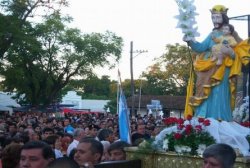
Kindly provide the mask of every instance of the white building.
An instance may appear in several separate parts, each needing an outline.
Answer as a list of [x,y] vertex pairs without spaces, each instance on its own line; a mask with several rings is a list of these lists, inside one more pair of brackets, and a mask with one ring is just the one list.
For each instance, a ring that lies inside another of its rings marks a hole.
[[96,100],[86,99],[82,99],[81,96],[77,95],[78,94],[74,91],[69,91],[62,99],[61,105],[62,104],[73,105],[73,108],[76,109],[87,109],[94,112],[105,112],[104,107],[110,100]]
[[6,93],[1,91],[0,92],[0,111],[9,111],[7,112],[12,113],[13,111],[12,107],[20,107],[20,105],[12,98],[15,94]]

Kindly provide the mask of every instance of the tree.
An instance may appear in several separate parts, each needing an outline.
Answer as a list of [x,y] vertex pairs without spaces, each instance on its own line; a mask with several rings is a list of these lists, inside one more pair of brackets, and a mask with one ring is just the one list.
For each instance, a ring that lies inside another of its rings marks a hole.
[[82,97],[87,98],[95,98],[108,99],[110,95],[110,84],[111,82],[108,76],[102,76],[100,80],[97,76],[93,76],[89,78],[84,80],[84,95],[83,93]]
[[38,16],[44,17],[54,12],[58,11],[62,8],[60,7],[68,6],[68,4],[67,0],[53,0],[53,2],[50,2],[50,0],[0,0],[0,7],[1,5],[0,14],[0,59],[3,58],[8,49],[16,42],[18,37],[23,36],[21,35],[25,32],[24,29],[25,29],[29,19],[34,18],[34,17],[40,15]]
[[143,88],[147,90],[146,92],[149,94],[164,95],[185,95],[186,93],[186,88],[189,76],[189,70],[192,64],[190,58],[189,52],[187,47],[183,45],[181,45],[177,43],[178,44],[172,45],[168,44],[166,47],[166,53],[160,57],[156,59],[155,58],[156,63],[149,67],[149,71],[148,72],[144,72],[142,76],[146,78],[147,82],[146,87]]
[[74,90],[78,92],[78,95],[80,95],[85,99],[110,99],[111,94],[110,89],[111,82],[108,76],[105,75],[100,78],[102,79],[100,79],[95,75],[90,75],[85,79],[75,80],[71,80],[63,90],[66,92],[72,90]]
[[46,18],[45,22],[34,25],[27,23],[20,40],[10,47],[6,55],[5,59],[1,61],[2,66],[0,73],[6,78],[2,83],[7,91],[17,90],[18,95],[25,95],[25,100],[34,106],[41,104],[47,105],[56,100],[60,97],[60,92],[69,82],[71,78],[76,77],[86,78],[88,76],[93,73],[93,68],[97,66],[107,66],[112,67],[120,58],[122,45],[122,39],[111,32],[107,32],[104,34],[97,33],[83,34],[77,29],[65,27],[72,19],[69,17],[61,17],[60,12],[56,12]]
[[[116,112],[117,114],[117,88],[118,86],[117,81],[112,81],[110,85],[110,101],[105,107],[105,109],[109,108],[111,113],[115,114]],[[131,86],[130,79],[125,79],[122,83],[121,81],[121,86],[125,95],[126,99],[127,98],[131,96]],[[135,94],[139,94],[140,88],[142,86],[147,86],[144,84],[148,82],[147,81],[139,79],[138,79],[134,81],[135,83]],[[142,94],[147,94],[143,91],[145,90],[142,90]]]

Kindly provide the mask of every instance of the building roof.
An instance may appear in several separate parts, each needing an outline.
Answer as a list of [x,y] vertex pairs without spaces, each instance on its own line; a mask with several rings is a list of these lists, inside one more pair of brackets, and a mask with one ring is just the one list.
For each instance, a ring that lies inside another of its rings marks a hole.
[[0,91],[0,105],[3,106],[8,107],[6,106],[11,107],[20,107],[20,105],[12,98],[15,94],[8,93]]
[[[140,108],[147,108],[147,105],[151,104],[151,100],[159,100],[161,105],[163,109],[180,110],[184,110],[185,108],[185,104],[186,96],[176,96],[158,95],[142,95],[141,98],[140,104]],[[134,102],[135,108],[137,108],[139,107],[139,95],[135,95],[135,104]],[[132,107],[131,106],[132,97],[128,97],[130,98],[127,98],[127,103],[128,107]]]

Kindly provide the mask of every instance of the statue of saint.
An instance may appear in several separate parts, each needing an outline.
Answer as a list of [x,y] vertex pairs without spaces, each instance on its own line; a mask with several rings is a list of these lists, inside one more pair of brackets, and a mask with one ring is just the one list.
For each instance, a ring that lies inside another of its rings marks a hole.
[[[250,55],[249,50],[250,46],[247,42],[242,40],[238,35],[236,31],[232,31],[230,34],[231,38],[233,38],[235,44],[224,44],[219,46],[219,55],[218,61],[215,61],[215,57],[213,52],[217,51],[217,47],[218,45],[215,39],[219,40],[225,37],[223,30],[226,26],[229,27],[229,19],[227,15],[227,8],[222,5],[215,5],[211,10],[211,17],[214,27],[211,33],[206,37],[204,41],[200,42],[195,41],[187,41],[184,36],[184,41],[189,42],[188,43],[192,50],[198,53],[194,61],[194,69],[196,74],[196,78],[195,95],[191,96],[189,100],[189,105],[193,106],[194,112],[194,116],[198,117],[207,118],[213,118],[220,121],[233,121],[232,112],[234,108],[235,101],[236,83],[236,77],[240,74],[241,66],[241,57],[246,55]],[[244,48],[244,52],[239,46],[243,46],[249,48]]]

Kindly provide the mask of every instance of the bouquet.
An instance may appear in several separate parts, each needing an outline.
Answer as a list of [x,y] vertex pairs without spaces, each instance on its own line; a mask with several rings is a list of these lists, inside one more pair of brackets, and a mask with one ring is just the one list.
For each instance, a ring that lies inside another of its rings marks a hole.
[[191,116],[187,116],[187,120],[182,119],[172,118],[164,119],[163,122],[165,122],[169,127],[169,124],[172,125],[175,123],[177,126],[177,131],[171,132],[172,133],[166,135],[165,139],[163,141],[163,149],[166,151],[173,151],[179,154],[201,155],[207,146],[216,143],[215,139],[206,131],[206,126],[210,126],[210,120],[202,118],[198,118],[198,122],[194,122],[194,121]]

